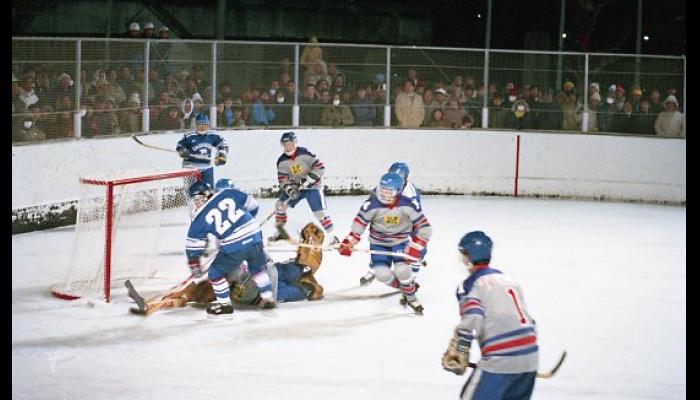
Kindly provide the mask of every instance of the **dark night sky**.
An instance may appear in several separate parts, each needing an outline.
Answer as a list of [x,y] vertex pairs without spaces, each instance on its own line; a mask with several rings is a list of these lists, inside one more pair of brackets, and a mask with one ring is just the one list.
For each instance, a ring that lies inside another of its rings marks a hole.
[[[545,44],[548,50],[556,50],[561,0],[520,0],[516,1],[494,0],[491,39],[491,48],[521,49],[525,47],[525,35],[541,31],[549,39]],[[483,48],[485,41],[486,14],[487,0],[444,1],[432,0],[435,5],[433,16],[433,45]],[[686,2],[681,0],[643,0],[643,35],[650,35],[650,41],[642,41],[642,53],[651,54],[681,55],[686,53]],[[598,13],[590,35],[591,41],[590,52],[634,53],[636,45],[637,0],[596,0],[592,2],[604,4]],[[575,39],[575,29],[587,20],[590,26],[593,21],[582,14],[579,0],[566,0],[566,31],[565,50],[583,51]],[[476,17],[481,12],[482,18]]]

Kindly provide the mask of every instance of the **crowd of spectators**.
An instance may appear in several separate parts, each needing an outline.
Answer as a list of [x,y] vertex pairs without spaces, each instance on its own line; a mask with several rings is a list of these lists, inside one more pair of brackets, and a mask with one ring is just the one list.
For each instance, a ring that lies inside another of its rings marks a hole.
[[[470,76],[455,75],[451,81],[425,82],[416,68],[408,69],[405,77],[393,77],[389,93],[384,75],[380,73],[369,79],[352,79],[334,63],[324,60],[323,51],[314,36],[300,57],[299,86],[300,126],[384,126],[386,97],[390,95],[391,125],[408,128],[434,128],[467,129],[482,126],[484,95],[488,103],[488,127],[495,129],[520,129],[581,131],[584,111],[582,97],[571,80],[566,80],[560,89],[534,83],[519,85],[514,82],[489,82],[488,88]],[[52,64],[13,65],[12,87],[13,141],[32,140],[72,137],[75,91],[73,75]],[[592,82],[588,88],[588,132],[614,132],[673,137],[685,137],[684,117],[680,112],[675,88],[669,86],[663,90],[632,85],[628,90],[616,82],[602,89],[598,82]],[[80,81],[80,109],[83,137],[141,132],[145,90],[143,60],[137,60],[92,70],[82,69]],[[193,129],[195,116],[200,112],[209,113],[213,90],[203,64],[195,63],[190,68],[177,71],[167,61],[167,48],[155,44],[155,53],[163,55],[148,66],[148,99],[151,130]],[[236,91],[230,80],[221,79],[216,88],[217,128],[291,126],[295,84],[292,78],[293,64],[285,57],[268,82],[250,84]],[[147,23],[142,34],[137,23],[131,23],[128,36],[155,38],[153,23]],[[158,37],[167,39],[168,29],[162,28]]]

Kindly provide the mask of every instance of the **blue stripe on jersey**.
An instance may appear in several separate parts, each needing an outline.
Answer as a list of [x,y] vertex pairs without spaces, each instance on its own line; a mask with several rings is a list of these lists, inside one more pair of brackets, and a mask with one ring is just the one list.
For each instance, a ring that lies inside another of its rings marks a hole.
[[528,347],[523,349],[505,353],[495,354],[491,353],[486,357],[501,356],[515,356],[527,354],[532,353],[538,351],[538,346],[536,345],[534,346]]
[[502,272],[498,270],[491,268],[484,268],[486,269],[479,270],[471,275],[463,283],[462,288],[463,292],[461,294],[458,290],[457,295],[458,300],[469,293],[474,284],[477,279],[483,276],[493,274],[501,274]]
[[485,346],[494,341],[500,340],[502,339],[527,333],[535,333],[534,328],[532,327],[527,327],[516,330],[497,335],[482,341],[481,346]]
[[463,315],[472,314],[477,314],[483,316],[484,316],[484,311],[481,309],[470,309],[463,313]]

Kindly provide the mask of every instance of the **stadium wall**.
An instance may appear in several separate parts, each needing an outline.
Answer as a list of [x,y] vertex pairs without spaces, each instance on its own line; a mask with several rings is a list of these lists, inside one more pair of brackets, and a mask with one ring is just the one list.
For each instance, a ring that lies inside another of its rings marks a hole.
[[[501,131],[477,131],[373,129],[298,129],[299,144],[316,153],[326,165],[325,185],[329,195],[367,193],[390,164],[398,159],[411,165],[411,179],[425,194],[513,195],[517,195],[660,203],[684,205],[686,200],[686,140],[680,139],[600,135]],[[50,142],[12,147],[12,189],[13,233],[29,231],[74,223],[79,176],[95,176],[132,170],[169,170],[180,168],[180,158],[173,152],[161,151],[141,146],[129,137],[107,137],[97,139]],[[231,177],[243,191],[268,197],[277,190],[276,159],[281,153],[279,137],[283,130],[232,130],[220,132],[229,144],[230,150],[227,165],[215,168],[215,178]],[[142,136],[142,140],[150,145],[173,149],[182,135],[181,131]]]

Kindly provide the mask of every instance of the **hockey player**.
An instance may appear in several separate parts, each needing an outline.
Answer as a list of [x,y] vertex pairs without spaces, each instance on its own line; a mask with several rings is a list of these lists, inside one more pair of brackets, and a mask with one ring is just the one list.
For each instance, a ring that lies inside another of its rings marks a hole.
[[538,349],[535,322],[526,309],[521,286],[511,278],[500,271],[490,267],[492,241],[484,232],[474,231],[463,236],[458,247],[470,275],[456,291],[461,318],[442,360],[442,364],[445,369],[458,375],[464,374],[469,362],[469,353],[472,340],[477,339],[481,350],[481,359],[462,389],[461,400],[531,399],[538,366]]
[[[296,258],[276,263],[269,258],[266,267],[270,275],[274,294],[277,302],[292,302],[306,299],[310,301],[317,300],[323,297],[323,287],[316,281],[314,274],[319,269],[322,259],[322,254],[320,248],[312,248],[299,246]],[[147,300],[140,296],[129,281],[126,286],[129,290],[129,295],[139,306],[131,311],[138,314],[148,315],[156,311],[185,306],[189,302],[207,304],[216,300],[211,283],[206,278],[199,281],[193,280],[179,289],[154,296]],[[261,300],[258,288],[248,270],[247,263],[243,263],[226,275],[230,290],[230,297],[232,302],[238,304],[258,304]],[[324,236],[323,231],[312,223],[308,223],[301,233],[301,242],[306,244],[319,245],[323,242]]]
[[196,117],[196,131],[192,132],[186,133],[182,139],[177,143],[176,150],[183,159],[183,168],[199,168],[201,171],[201,180],[208,183],[211,189],[214,187],[214,176],[213,165],[211,167],[212,157],[216,166],[225,165],[228,152],[228,146],[225,140],[215,131],[209,130],[209,120],[207,114],[199,113]]
[[[422,208],[422,204],[420,202],[420,192],[412,183],[408,182],[408,178],[410,171],[408,164],[403,162],[394,162],[389,168],[387,172],[393,172],[399,174],[404,180],[404,184],[401,193],[404,196],[411,199],[415,199]],[[364,276],[360,278],[361,287],[367,285],[374,281],[375,277],[371,267]],[[412,272],[417,273],[420,269],[421,263],[414,263],[412,263]],[[426,248],[422,253],[421,258],[425,257]],[[376,191],[375,187],[374,191]]]
[[275,214],[277,233],[269,239],[273,241],[291,239],[284,227],[287,221],[287,216],[286,212],[288,207],[293,207],[302,200],[306,199],[314,215],[319,221],[326,232],[330,233],[333,229],[333,222],[328,214],[321,180],[325,170],[325,166],[316,155],[303,147],[297,147],[297,138],[295,132],[284,132],[279,141],[283,148],[283,154],[277,159],[278,181],[281,189],[279,197],[275,205],[276,212]]
[[225,189],[231,189],[240,196],[243,202],[243,208],[247,211],[254,217],[256,217],[259,210],[259,206],[257,201],[254,197],[247,194],[237,189],[234,184],[232,179],[222,178],[216,181],[215,192],[217,193]]
[[[351,231],[339,246],[340,255],[350,256],[355,245],[359,242],[366,227],[370,226],[369,240],[371,250],[403,252],[412,258],[420,260],[422,252],[426,247],[432,233],[432,229],[418,202],[400,194],[405,182],[401,176],[393,172],[383,174],[375,192],[364,202],[352,224]],[[399,288],[402,293],[401,304],[407,304],[419,314],[424,310],[416,296],[417,285],[411,266],[413,261],[400,257],[372,254],[370,266],[378,280],[392,287]]]
[[196,209],[187,236],[186,252],[189,266],[193,276],[202,276],[200,258],[205,251],[207,234],[213,234],[218,241],[219,250],[208,271],[208,277],[213,287],[217,302],[207,307],[207,314],[229,314],[234,311],[231,304],[229,287],[226,276],[229,272],[240,265],[243,261],[247,261],[249,270],[261,294],[259,305],[262,308],[273,308],[275,304],[272,295],[270,278],[265,268],[267,261],[263,248],[261,231],[259,226],[245,206],[250,196],[234,189],[225,189],[215,194],[207,182],[199,181],[190,186],[189,193]]

